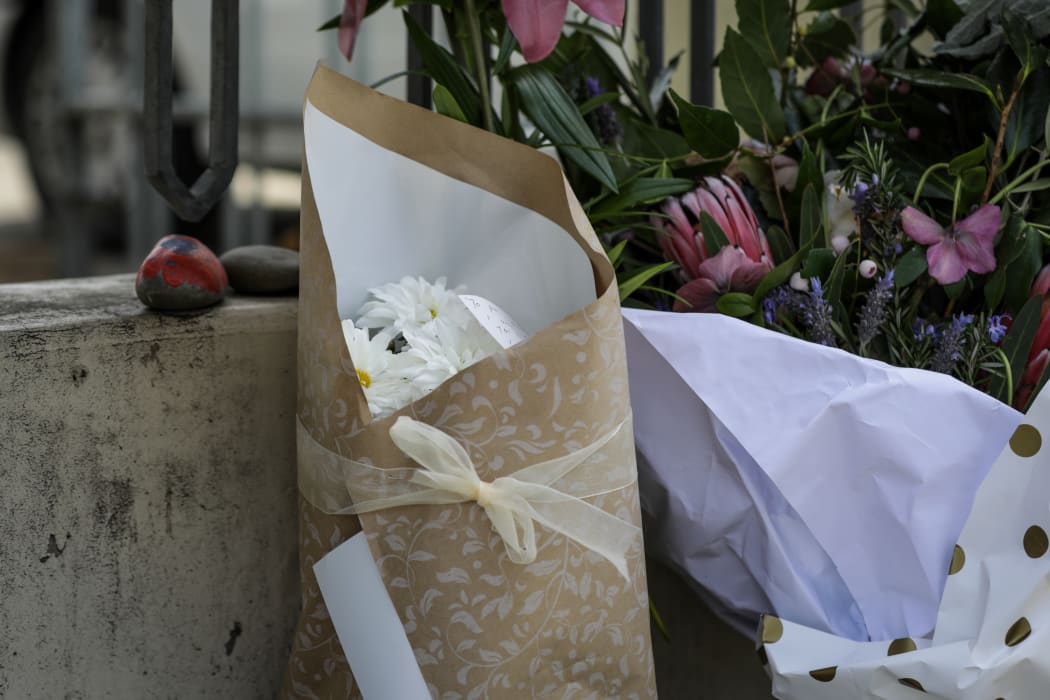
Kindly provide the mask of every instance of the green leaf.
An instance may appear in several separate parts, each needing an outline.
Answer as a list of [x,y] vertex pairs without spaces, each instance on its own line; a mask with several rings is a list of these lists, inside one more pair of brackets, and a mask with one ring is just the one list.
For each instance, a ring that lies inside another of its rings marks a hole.
[[755,300],[760,303],[771,290],[789,282],[792,274],[798,270],[809,251],[803,248],[782,262],[764,276],[753,294]]
[[897,289],[903,289],[917,280],[927,269],[927,259],[925,249],[915,245],[899,259],[894,269],[894,284]]
[[[1016,388],[1016,384],[1023,375],[1028,356],[1040,322],[1042,299],[1039,295],[1028,299],[1014,319],[1009,332],[1003,342],[1002,348],[1009,362]],[[1007,400],[1008,387],[1004,377],[993,376],[990,385],[988,393],[1003,401]]]
[[1007,40],[1022,66],[1022,75],[1025,80],[1032,72],[1046,63],[1048,51],[1034,40],[1032,28],[1024,18],[1007,7],[1003,11],[1002,18]]
[[1044,69],[1039,71],[1024,85],[1015,102],[1008,120],[1005,136],[1004,159],[1009,166],[1022,153],[1035,144],[1040,136],[1041,127],[1045,126],[1046,115],[1050,113],[1050,80],[1049,71]]
[[752,315],[756,310],[756,302],[755,298],[748,294],[739,292],[730,292],[721,296],[718,300],[716,305],[719,312],[725,315],[737,318],[743,318]]
[[700,224],[708,259],[712,257],[723,247],[729,245],[729,240],[726,234],[722,228],[708,212],[701,210],[700,215]]
[[493,65],[492,70],[494,75],[502,75],[509,65],[514,50],[518,45],[515,37],[507,26],[503,32],[501,39],[499,51],[496,60]]
[[445,87],[470,123],[476,125],[481,124],[481,102],[479,94],[468,75],[448,50],[434,42],[423,28],[408,12],[403,12],[403,17],[411,41],[419,52],[426,70],[435,82]]
[[958,299],[962,294],[968,284],[968,280],[965,276],[964,278],[954,283],[947,285],[943,285],[943,289],[948,298],[952,300]]
[[580,104],[578,110],[581,116],[585,116],[602,106],[617,101],[620,97],[618,93],[614,92],[608,92],[596,96]]
[[849,23],[829,12],[823,12],[814,18],[800,42],[796,57],[800,66],[808,66],[822,62],[827,56],[843,57],[847,55],[851,46],[856,45],[856,35],[853,28]]
[[724,46],[719,62],[719,71],[723,97],[730,112],[747,133],[767,143],[778,143],[783,137],[786,129],[784,113],[777,99],[770,74],[758,55],[747,41],[731,28],[727,28]]
[[692,189],[696,186],[694,181],[682,178],[668,178],[640,177],[623,184],[618,193],[596,203],[588,213],[591,220],[597,220],[620,213],[622,211],[641,204],[661,201],[668,197],[684,193]]
[[785,261],[792,257],[796,252],[794,244],[783,229],[780,226],[772,225],[767,228],[766,234],[772,255],[774,261]]
[[674,266],[674,263],[667,262],[649,267],[642,270],[623,282],[618,282],[619,288],[619,295],[621,302],[626,299],[652,278]]
[[618,265],[623,252],[629,240],[624,239],[606,253],[610,262],[614,268]]
[[806,278],[817,278],[825,282],[828,280],[837,258],[831,248],[816,248],[809,251],[800,274]]
[[926,15],[929,26],[938,37],[944,38],[952,28],[957,24],[964,14],[954,0],[927,0]]
[[457,103],[449,90],[440,84],[435,84],[433,90],[433,101],[436,111],[441,114],[465,123],[469,123],[469,121]]
[[778,69],[786,56],[789,46],[791,27],[790,9],[788,0],[735,0],[740,34],[750,43],[765,66]]
[[1048,110],[1045,120],[1044,125],[1044,146],[1050,149],[1050,110]]
[[1006,283],[1006,265],[1000,265],[987,279],[984,286],[985,305],[989,312],[994,311],[999,307],[1005,293]]
[[723,111],[692,104],[671,89],[670,95],[678,110],[679,122],[686,140],[691,148],[705,158],[719,158],[736,149],[739,144],[739,130],[731,114]]
[[1041,191],[1050,188],[1050,178],[1041,178],[1016,187],[1011,192],[1014,194],[1022,194],[1028,192]]
[[976,76],[963,73],[950,73],[934,69],[884,69],[883,73],[909,82],[917,86],[942,89],[957,89],[981,93],[986,95],[994,104],[999,105],[991,86],[987,82]]
[[986,154],[986,148],[984,143],[972,150],[955,157],[949,163],[948,172],[954,176],[959,176],[964,171],[975,166],[984,165]]
[[837,9],[853,3],[855,0],[810,0],[804,11],[821,11]]
[[813,185],[809,183],[805,189],[803,196],[800,220],[799,236],[800,246],[812,245],[817,240],[822,221],[820,200]]
[[532,64],[516,68],[509,75],[522,97],[522,109],[533,123],[550,139],[557,144],[560,152],[603,185],[614,192],[618,191],[617,180],[606,156],[602,151],[599,143],[568,95],[555,78],[540,65]]

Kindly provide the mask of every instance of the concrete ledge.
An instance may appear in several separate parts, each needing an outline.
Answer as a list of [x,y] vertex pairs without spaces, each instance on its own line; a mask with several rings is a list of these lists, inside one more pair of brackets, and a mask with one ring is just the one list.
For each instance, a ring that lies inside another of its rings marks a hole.
[[[151,313],[135,299],[132,275],[0,286],[0,514],[0,697],[18,699],[273,698],[279,688],[298,611],[297,512],[294,447],[296,298],[235,297],[203,313],[176,316]],[[653,631],[659,694],[673,700],[768,700],[770,687],[750,643],[719,622],[675,575],[657,564],[650,564],[650,592],[671,633],[669,642]]]
[[134,296],[133,276],[124,276],[0,286],[0,563],[0,698],[271,698],[280,682],[298,606],[294,444],[296,299],[233,299],[203,314],[175,317],[149,313]]

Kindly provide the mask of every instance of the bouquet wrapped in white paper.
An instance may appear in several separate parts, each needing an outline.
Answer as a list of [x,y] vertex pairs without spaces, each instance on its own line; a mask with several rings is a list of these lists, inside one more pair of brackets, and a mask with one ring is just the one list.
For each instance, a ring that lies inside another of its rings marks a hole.
[[779,334],[718,314],[683,314],[625,309],[626,335],[648,549],[690,579],[725,618],[750,635],[764,612],[829,634],[860,642],[927,637],[933,632],[952,553],[980,484],[1022,417],[1018,412],[946,375],[891,366]]

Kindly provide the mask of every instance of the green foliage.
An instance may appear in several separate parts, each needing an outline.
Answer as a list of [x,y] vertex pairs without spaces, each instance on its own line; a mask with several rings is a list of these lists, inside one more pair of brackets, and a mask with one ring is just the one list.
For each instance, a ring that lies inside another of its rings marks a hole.
[[718,65],[723,97],[730,112],[744,130],[752,136],[762,141],[776,143],[782,139],[786,129],[784,112],[777,99],[772,80],[764,63],[748,41],[730,27],[725,34],[724,48]]

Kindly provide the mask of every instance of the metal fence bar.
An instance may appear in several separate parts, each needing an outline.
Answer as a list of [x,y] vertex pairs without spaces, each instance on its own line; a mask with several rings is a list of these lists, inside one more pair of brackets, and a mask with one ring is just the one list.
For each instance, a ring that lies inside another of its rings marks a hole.
[[639,34],[644,46],[644,50],[649,60],[648,80],[652,81],[663,68],[664,58],[664,0],[640,0],[638,10]]
[[[432,87],[430,78],[419,73],[423,70],[423,60],[410,38],[407,41],[407,69],[409,73],[407,80],[407,98],[409,102],[428,109],[432,106]],[[409,6],[408,11],[413,18],[422,26],[427,33],[433,33],[433,14],[431,5],[423,4],[414,4]]]
[[690,62],[690,97],[693,103],[712,106],[715,98],[714,79],[715,35],[716,7],[715,0],[690,0],[690,49],[688,54]]
[[180,218],[199,222],[221,198],[233,176],[238,159],[238,89],[239,71],[238,0],[212,0],[211,53],[210,135],[208,169],[189,187],[176,174],[173,162],[173,115],[172,0],[150,0],[146,6],[146,43],[144,111],[144,152],[147,177]]

